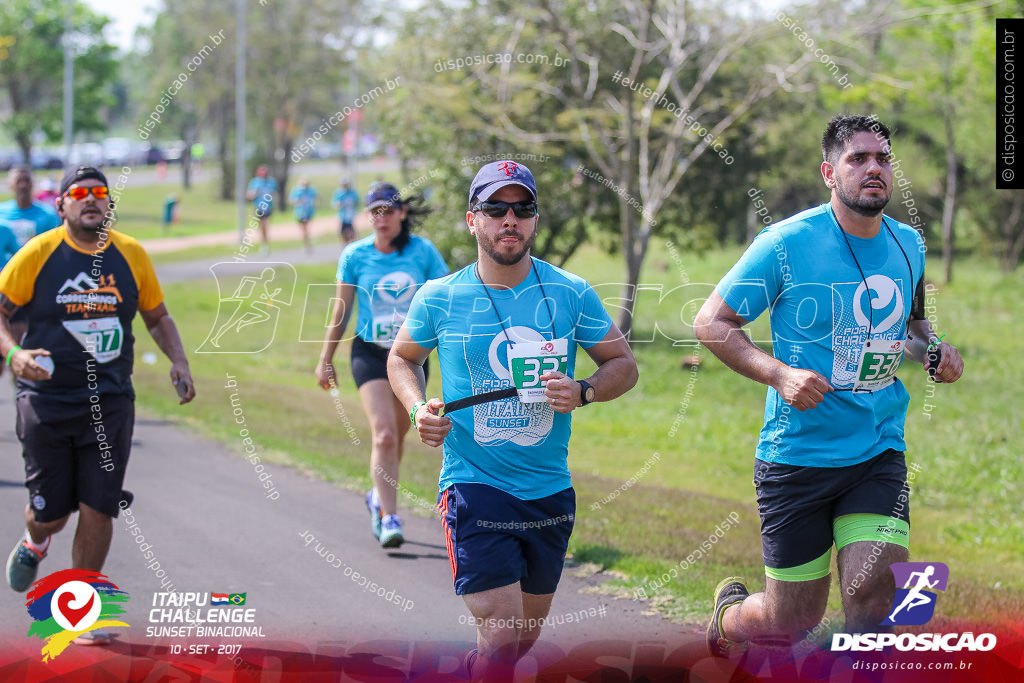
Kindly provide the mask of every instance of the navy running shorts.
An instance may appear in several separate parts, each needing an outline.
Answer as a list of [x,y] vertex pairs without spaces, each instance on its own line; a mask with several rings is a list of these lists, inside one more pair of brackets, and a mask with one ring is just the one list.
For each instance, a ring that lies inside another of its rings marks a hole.
[[534,500],[523,500],[486,484],[456,483],[440,493],[438,500],[456,594],[466,595],[518,583],[524,593],[543,595],[554,593],[560,579],[570,536],[574,525],[576,505],[574,488],[570,487],[553,495]]

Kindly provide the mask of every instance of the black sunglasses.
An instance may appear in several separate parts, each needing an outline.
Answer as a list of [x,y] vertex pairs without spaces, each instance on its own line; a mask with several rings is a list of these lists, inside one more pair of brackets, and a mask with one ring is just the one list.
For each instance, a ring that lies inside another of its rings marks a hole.
[[483,201],[472,207],[471,211],[475,212],[480,211],[489,217],[496,218],[504,217],[510,207],[513,211],[515,216],[519,218],[528,218],[537,215],[537,202],[533,201],[523,201],[512,203],[501,201]]

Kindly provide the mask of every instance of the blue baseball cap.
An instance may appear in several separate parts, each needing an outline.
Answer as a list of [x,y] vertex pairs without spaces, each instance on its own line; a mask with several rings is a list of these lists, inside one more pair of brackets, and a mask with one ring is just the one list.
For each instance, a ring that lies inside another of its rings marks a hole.
[[386,183],[376,183],[370,187],[365,198],[366,209],[371,210],[380,206],[386,205],[396,207],[400,206],[402,202],[398,189],[393,185]]
[[487,164],[480,168],[473,181],[469,193],[469,202],[471,207],[475,198],[479,201],[487,201],[497,190],[509,185],[519,185],[527,189],[534,201],[537,201],[537,193],[535,181],[532,172],[523,164],[508,159]]

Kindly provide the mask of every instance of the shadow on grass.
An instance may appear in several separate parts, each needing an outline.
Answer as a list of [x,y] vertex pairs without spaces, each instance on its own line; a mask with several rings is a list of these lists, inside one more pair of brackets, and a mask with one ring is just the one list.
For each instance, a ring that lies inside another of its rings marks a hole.
[[613,566],[622,559],[625,555],[621,550],[610,546],[591,544],[584,544],[576,548],[573,554],[573,561],[576,563],[593,563],[605,567]]

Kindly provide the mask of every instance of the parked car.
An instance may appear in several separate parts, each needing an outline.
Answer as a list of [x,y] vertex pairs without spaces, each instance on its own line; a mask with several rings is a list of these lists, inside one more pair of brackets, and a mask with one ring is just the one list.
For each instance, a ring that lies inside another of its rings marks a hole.
[[143,143],[142,162],[146,165],[153,165],[166,160],[160,148],[147,142]]
[[72,146],[70,157],[68,165],[72,167],[82,165],[103,166],[105,160],[102,146],[97,143],[77,143]]
[[61,169],[63,165],[62,155],[54,149],[38,147],[34,147],[31,152],[30,162],[33,169],[42,169],[46,170]]
[[101,144],[105,164],[112,166],[130,166],[137,163],[139,156],[137,152],[137,146],[130,138],[106,138]]
[[184,154],[186,146],[185,141],[178,140],[163,144],[162,151],[165,161],[169,163],[180,163]]
[[22,159],[21,150],[14,148],[0,148],[0,172],[5,172],[10,170],[15,165],[21,163]]

